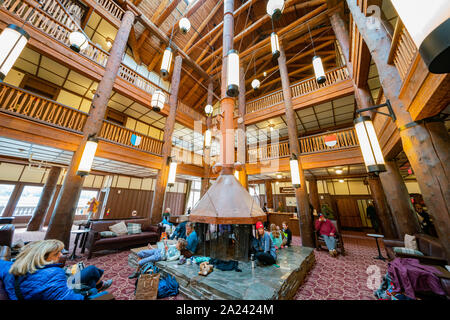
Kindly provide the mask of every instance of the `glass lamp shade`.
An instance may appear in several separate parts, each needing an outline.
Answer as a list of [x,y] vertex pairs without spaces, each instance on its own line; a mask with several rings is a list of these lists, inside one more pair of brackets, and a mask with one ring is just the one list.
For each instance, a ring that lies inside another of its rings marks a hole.
[[1,42],[0,51],[0,81],[2,81],[7,75],[17,59],[20,55],[28,41],[30,37],[26,31],[19,27],[13,24],[10,24],[4,29],[0,35],[0,44]]
[[295,188],[299,188],[301,186],[300,179],[300,175],[298,161],[297,156],[294,154],[293,154],[290,159],[290,169],[292,186]]
[[435,0],[431,1],[415,0],[392,0],[393,5],[405,27],[419,50],[421,56],[428,67],[430,72],[439,74],[450,72],[450,38],[448,35],[450,32],[450,21],[449,17],[450,9],[450,1],[446,0]]
[[161,75],[163,78],[167,77],[170,72],[171,65],[172,59],[172,49],[169,47],[167,47],[164,52],[162,62],[160,71]]
[[239,55],[237,51],[233,49],[228,52],[227,59],[227,89],[226,94],[231,97],[235,97],[238,96],[239,92]]
[[280,55],[280,49],[278,37],[276,33],[272,31],[271,36],[271,45],[272,57],[273,59],[277,59]]
[[269,16],[275,21],[279,20],[281,16],[281,14],[284,8],[284,0],[269,0],[266,7],[266,11]]
[[98,143],[97,139],[92,139],[87,141],[81,158],[79,166],[78,165],[77,175],[83,176],[88,175],[91,169],[94,158],[98,144]]
[[158,112],[162,110],[164,106],[165,100],[166,98],[164,93],[160,90],[156,90],[153,94],[152,96],[151,105],[153,109],[154,110]]
[[318,56],[314,56],[313,59],[313,66],[316,79],[317,83],[320,84],[324,83],[326,80],[325,74],[321,58]]
[[235,178],[239,181],[239,171],[237,170],[235,170],[234,174]]
[[259,89],[260,85],[260,81],[258,79],[254,79],[251,83],[252,88],[255,90]]
[[213,111],[213,109],[212,105],[209,104],[205,106],[205,114],[208,116],[212,115]]
[[184,17],[179,21],[179,25],[180,31],[184,34],[185,34],[190,30],[191,26],[191,24],[189,20],[188,19]]
[[204,139],[205,148],[210,148],[211,144],[212,136],[211,130],[207,129],[205,132]]
[[176,175],[177,167],[177,162],[171,162],[170,165],[169,169],[168,182],[168,186],[171,187],[175,184]]
[[85,49],[88,45],[88,40],[84,34],[82,32],[78,31],[74,31],[70,33],[69,38],[70,47],[73,51],[78,52]]
[[368,172],[381,172],[386,171],[384,159],[372,122],[368,116],[361,116],[354,120],[355,128],[359,142],[364,161]]

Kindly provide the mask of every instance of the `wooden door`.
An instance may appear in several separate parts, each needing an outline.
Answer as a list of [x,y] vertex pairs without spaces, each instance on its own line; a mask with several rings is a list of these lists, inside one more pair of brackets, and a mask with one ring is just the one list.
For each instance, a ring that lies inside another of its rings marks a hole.
[[340,219],[341,227],[358,228],[363,228],[360,215],[359,210],[356,199],[348,198],[343,199],[336,199],[336,203]]

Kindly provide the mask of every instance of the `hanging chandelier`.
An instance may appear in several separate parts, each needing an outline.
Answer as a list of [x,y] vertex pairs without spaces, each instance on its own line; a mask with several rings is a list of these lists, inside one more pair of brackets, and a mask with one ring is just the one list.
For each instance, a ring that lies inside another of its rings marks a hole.
[[30,37],[24,29],[13,24],[9,24],[2,32],[0,35],[0,44],[1,42],[0,51],[0,82],[4,79],[22,52]]

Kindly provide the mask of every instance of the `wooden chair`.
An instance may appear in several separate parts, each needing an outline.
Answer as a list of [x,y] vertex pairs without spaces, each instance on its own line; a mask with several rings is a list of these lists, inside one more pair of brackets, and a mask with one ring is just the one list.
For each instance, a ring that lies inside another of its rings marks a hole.
[[[332,222],[336,229],[336,235],[335,233],[336,241],[336,247],[339,251],[341,255],[345,255],[345,250],[343,241],[342,236],[339,225],[340,225],[337,220],[332,220],[330,219],[328,220]],[[323,249],[322,246],[324,246],[325,248],[324,250],[328,250],[326,248],[326,243],[321,235],[319,235],[318,231],[314,231],[315,236],[316,248],[319,250]]]

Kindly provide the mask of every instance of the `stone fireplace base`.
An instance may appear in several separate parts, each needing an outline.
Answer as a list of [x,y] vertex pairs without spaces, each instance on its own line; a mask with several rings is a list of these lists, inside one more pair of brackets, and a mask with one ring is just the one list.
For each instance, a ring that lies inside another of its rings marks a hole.
[[191,265],[178,265],[177,261],[171,262],[162,261],[155,263],[161,270],[162,275],[170,274],[175,277],[180,286],[179,291],[190,299],[199,300],[203,299],[248,300],[281,300],[292,299],[298,289],[303,283],[309,270],[311,269],[315,262],[314,248],[293,246],[292,247],[279,250],[277,264],[281,267],[267,266],[251,268],[251,262],[239,262],[239,267],[243,272],[229,271],[223,271],[216,269],[206,277],[198,275],[199,266],[195,264]]

